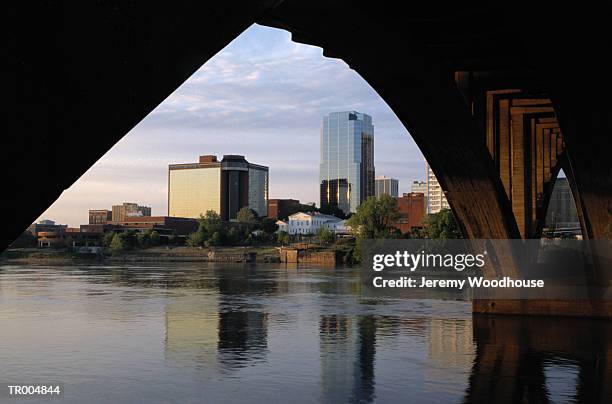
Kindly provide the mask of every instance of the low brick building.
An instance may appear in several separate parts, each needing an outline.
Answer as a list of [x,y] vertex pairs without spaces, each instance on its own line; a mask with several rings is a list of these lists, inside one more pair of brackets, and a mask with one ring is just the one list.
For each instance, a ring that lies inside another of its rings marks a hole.
[[290,199],[268,199],[268,218],[277,219],[281,218],[285,218],[294,213],[299,209],[300,203],[298,200]]
[[199,226],[199,222],[195,219],[189,218],[162,216],[134,216],[132,217],[126,217],[121,221],[113,221],[108,223],[115,231],[128,230],[145,231],[149,229],[158,231],[160,235],[171,234],[173,233],[180,236],[189,234],[196,231]]
[[422,193],[409,192],[411,193],[404,193],[403,196],[397,198],[397,204],[400,215],[400,219],[395,223],[395,227],[405,234],[415,228],[423,227],[423,220],[426,214],[426,210],[425,195]]
[[38,246],[41,247],[59,248],[68,247],[82,247],[99,246],[101,242],[101,233],[82,232],[74,229],[64,229],[64,230],[44,232],[38,232]]
[[57,224],[51,220],[41,220],[40,222],[34,223],[27,228],[26,231],[36,237],[40,232],[49,232],[64,231],[68,227],[67,225]]
[[112,211],[104,209],[90,209],[89,212],[89,218],[88,222],[90,225],[97,224],[106,224],[112,220]]

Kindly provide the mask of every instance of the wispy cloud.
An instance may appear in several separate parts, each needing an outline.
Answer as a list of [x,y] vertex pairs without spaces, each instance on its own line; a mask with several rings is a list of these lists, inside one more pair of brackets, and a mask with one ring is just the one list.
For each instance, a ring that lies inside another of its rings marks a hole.
[[424,176],[422,156],[400,121],[373,89],[341,60],[323,58],[321,49],[291,42],[289,32],[254,25],[203,66],[118,143],[41,216],[74,225],[87,221],[87,209],[101,208],[125,201],[133,201],[152,206],[154,214],[166,214],[167,164],[195,161],[200,154],[244,154],[249,161],[270,166],[270,197],[289,197],[307,201],[318,201],[319,128],[322,116],[333,111],[354,109],[372,115],[375,127],[375,161],[377,173],[400,179],[400,191],[409,191],[410,181]]

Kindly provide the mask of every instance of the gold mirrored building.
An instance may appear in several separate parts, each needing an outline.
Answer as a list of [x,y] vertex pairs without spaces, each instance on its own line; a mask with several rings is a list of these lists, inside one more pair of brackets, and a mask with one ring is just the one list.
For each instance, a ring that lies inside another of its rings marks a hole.
[[220,162],[215,155],[200,156],[198,163],[178,164],[169,165],[168,184],[168,216],[196,218],[210,210],[217,212],[223,220],[233,220],[240,209],[244,207],[248,207],[256,212],[258,216],[266,216],[267,212],[269,167],[249,163],[243,156],[235,155],[225,155]]

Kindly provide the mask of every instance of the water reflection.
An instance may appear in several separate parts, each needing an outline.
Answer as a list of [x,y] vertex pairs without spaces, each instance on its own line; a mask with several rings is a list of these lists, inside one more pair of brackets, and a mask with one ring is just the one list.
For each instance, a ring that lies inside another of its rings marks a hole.
[[374,364],[376,348],[376,319],[372,316],[361,316],[356,319],[352,319],[346,316],[321,316],[319,325],[321,365],[322,402],[338,403],[343,402],[372,402],[375,396]]
[[274,282],[259,282],[252,277],[252,272],[247,270],[239,276],[225,271],[217,271],[218,282],[219,306],[218,339],[219,362],[223,368],[230,369],[245,366],[249,362],[263,360],[267,347],[267,314],[251,299],[256,296],[273,294],[276,286]]
[[610,322],[567,318],[563,319],[501,316],[497,317],[475,316],[473,320],[474,336],[477,349],[465,400],[466,404],[490,402],[489,397],[496,397],[498,402],[520,402],[545,403],[559,401],[572,401],[588,403],[609,403],[612,399],[612,371],[610,362],[612,358],[612,328]]
[[0,271],[0,380],[36,380],[52,374],[68,385],[67,402],[91,401],[92,392],[102,392],[111,380],[115,389],[100,402],[222,402],[266,402],[270,401],[354,403],[385,402],[595,402],[610,402],[612,325],[608,322],[579,319],[471,316],[469,302],[458,301],[376,298],[362,296],[357,271],[342,269],[334,271],[311,268],[254,267],[235,265],[179,265],[164,267],[89,267],[41,268],[3,267]]

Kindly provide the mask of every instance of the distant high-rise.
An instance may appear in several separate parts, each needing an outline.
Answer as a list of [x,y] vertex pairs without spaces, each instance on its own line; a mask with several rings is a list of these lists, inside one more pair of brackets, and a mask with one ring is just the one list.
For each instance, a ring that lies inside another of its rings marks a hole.
[[249,163],[243,156],[235,155],[225,155],[222,160],[218,161],[215,155],[200,156],[199,163],[175,164],[169,166],[168,187],[168,216],[196,218],[210,210],[217,212],[223,220],[230,220],[235,219],[238,211],[244,207],[248,207],[261,216],[267,216],[268,186],[268,167]]
[[426,194],[427,213],[430,214],[437,213],[441,210],[446,209],[450,209],[448,202],[444,193],[436,177],[431,168],[427,162],[425,162],[426,166],[426,179],[427,187]]
[[121,205],[113,205],[111,217],[112,217],[112,221],[117,222],[124,221],[125,217],[142,216],[151,216],[151,208],[146,206],[141,206],[135,203],[124,203]]
[[372,123],[372,119],[369,115],[352,111],[330,113],[323,118],[321,129],[320,198],[320,208],[333,207],[341,209],[344,213],[355,212],[360,204],[367,198],[375,195],[374,179],[375,175],[374,162],[374,127]]
[[545,226],[549,228],[580,227],[580,226],[575,203],[567,178],[559,177],[555,181],[553,190],[550,199],[545,222]]
[[396,179],[390,178],[383,176],[379,176],[375,178],[375,195],[378,199],[382,194],[386,194],[396,198],[399,196],[399,181]]
[[423,194],[424,196],[423,201],[424,199],[424,208],[425,214],[428,213],[427,191],[427,182],[425,181],[420,181],[416,180],[412,182],[411,187],[411,193],[416,194]]
[[422,193],[425,195],[427,192],[427,183],[424,181],[416,181],[416,180],[412,182],[411,187],[411,192],[414,193]]

